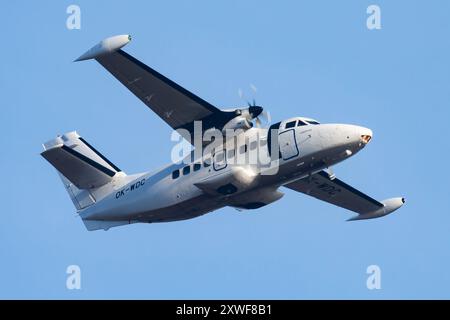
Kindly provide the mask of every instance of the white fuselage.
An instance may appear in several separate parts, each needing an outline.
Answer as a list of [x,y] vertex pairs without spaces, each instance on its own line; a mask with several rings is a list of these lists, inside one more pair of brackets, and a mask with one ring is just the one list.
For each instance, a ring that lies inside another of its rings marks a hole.
[[[277,190],[282,185],[306,177],[346,159],[363,148],[365,144],[360,137],[373,134],[369,129],[353,125],[331,124],[304,125],[286,128],[286,124],[298,118],[281,121],[276,133],[279,146],[272,150],[267,140],[269,129],[252,128],[241,134],[239,138],[244,138],[251,142],[253,137],[259,137],[255,147],[272,158],[270,165],[258,163],[236,163],[237,157],[251,152],[255,144],[249,143],[246,152],[240,154],[239,145],[231,151],[225,147],[223,154],[223,161],[216,161],[216,155],[209,166],[198,160],[189,163],[171,164],[158,172],[129,176],[122,182],[118,181],[102,199],[97,199],[97,203],[80,212],[80,216],[86,220],[144,222],[166,222],[193,218],[226,206],[247,209],[257,208],[280,199],[284,194]],[[183,173],[183,168],[188,166],[190,173]],[[194,163],[201,164],[194,167]],[[178,171],[179,175],[173,173]]]

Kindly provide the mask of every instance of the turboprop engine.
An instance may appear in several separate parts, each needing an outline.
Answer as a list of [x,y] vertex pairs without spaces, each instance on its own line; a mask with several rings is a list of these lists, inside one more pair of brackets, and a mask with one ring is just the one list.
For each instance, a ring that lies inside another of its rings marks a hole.
[[247,130],[253,127],[253,126],[260,127],[264,124],[268,124],[270,121],[270,115],[260,106],[256,106],[255,104],[249,105],[249,107],[245,109],[238,109],[234,110],[236,117],[235,117],[227,123],[225,125],[222,130],[224,134],[228,128],[230,130],[239,130],[237,129]]

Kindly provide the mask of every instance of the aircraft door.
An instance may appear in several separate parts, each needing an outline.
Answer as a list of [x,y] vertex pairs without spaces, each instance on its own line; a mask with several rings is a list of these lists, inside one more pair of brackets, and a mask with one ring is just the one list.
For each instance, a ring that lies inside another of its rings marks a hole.
[[288,160],[299,155],[299,152],[295,136],[295,129],[290,129],[279,134],[279,140],[280,152],[283,160]]
[[213,157],[213,167],[215,171],[218,171],[224,169],[227,165],[226,158],[226,154],[225,150],[218,150],[220,151],[216,151]]

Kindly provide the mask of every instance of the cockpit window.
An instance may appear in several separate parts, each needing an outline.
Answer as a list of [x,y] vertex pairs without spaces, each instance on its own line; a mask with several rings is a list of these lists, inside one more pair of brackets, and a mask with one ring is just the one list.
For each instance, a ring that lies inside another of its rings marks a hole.
[[307,120],[306,122],[310,123],[308,124],[316,125],[320,124],[320,123],[314,120]]
[[285,128],[288,129],[286,128],[291,128],[295,127],[296,121],[293,121],[286,123]]
[[306,123],[301,120],[298,120],[297,126],[303,126],[308,125]]

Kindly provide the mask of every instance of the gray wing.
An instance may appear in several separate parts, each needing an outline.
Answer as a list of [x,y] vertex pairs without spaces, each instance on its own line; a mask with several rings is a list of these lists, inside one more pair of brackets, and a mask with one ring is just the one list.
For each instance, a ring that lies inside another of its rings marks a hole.
[[394,198],[380,202],[372,198],[335,177],[330,175],[324,171],[320,171],[312,176],[292,182],[284,186],[290,189],[307,194],[318,199],[360,214],[350,220],[370,219],[383,216],[388,214],[399,208],[404,202],[404,198]]
[[174,129],[178,129],[183,128],[192,133],[193,129],[194,121],[202,121],[203,131],[214,127],[220,129],[230,120],[235,116],[234,112],[222,111],[199,97],[190,92],[122,50],[118,50],[107,54],[96,57],[95,59],[145,104]]

